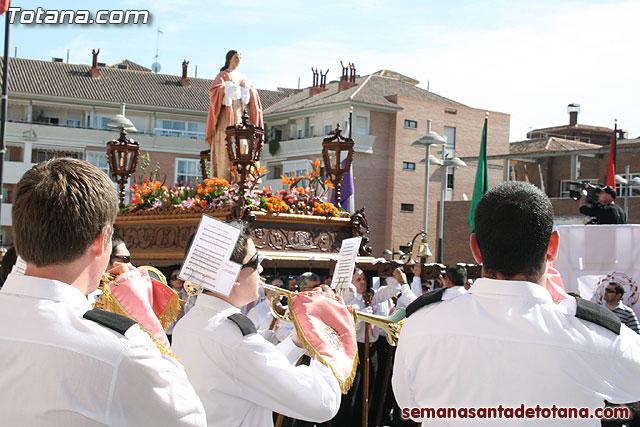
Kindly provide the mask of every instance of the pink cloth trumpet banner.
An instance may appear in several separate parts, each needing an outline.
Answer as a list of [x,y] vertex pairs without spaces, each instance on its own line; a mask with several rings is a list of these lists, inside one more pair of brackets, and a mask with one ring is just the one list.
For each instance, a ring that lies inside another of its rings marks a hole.
[[355,314],[350,307],[345,305],[341,296],[335,295],[329,295],[319,290],[313,290],[291,294],[290,299],[290,316],[296,328],[298,335],[309,355],[329,367],[333,372],[340,385],[342,393],[346,394],[351,387],[355,377],[358,360],[355,327]]

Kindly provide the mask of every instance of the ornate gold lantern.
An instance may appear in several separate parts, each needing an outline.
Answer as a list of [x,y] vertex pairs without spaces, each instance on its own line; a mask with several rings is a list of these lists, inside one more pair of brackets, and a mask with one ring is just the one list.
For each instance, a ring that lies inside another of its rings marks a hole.
[[344,176],[350,169],[352,162],[354,150],[354,141],[350,138],[344,138],[339,123],[336,128],[330,135],[323,139],[322,146],[322,154],[325,167],[325,171],[334,186],[336,204],[341,207],[341,183]]

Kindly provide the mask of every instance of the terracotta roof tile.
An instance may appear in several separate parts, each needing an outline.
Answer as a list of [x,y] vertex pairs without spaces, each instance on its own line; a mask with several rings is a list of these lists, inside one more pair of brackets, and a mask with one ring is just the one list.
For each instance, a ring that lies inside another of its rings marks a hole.
[[[122,69],[107,67],[100,68],[101,78],[93,78],[89,75],[90,65],[70,64],[20,58],[11,58],[9,65],[9,91],[15,93],[34,94],[77,99],[122,103],[198,111],[209,111],[209,97],[208,93],[212,80],[208,79],[190,78],[191,86],[183,87],[180,83],[181,76],[152,73],[144,70]],[[262,103],[265,109],[287,96],[288,91],[267,91],[258,89]],[[136,64],[124,59],[123,63]]]
[[560,152],[564,151],[568,152],[578,150],[599,149],[603,147],[600,145],[593,144],[553,137],[540,139],[520,141],[510,144],[510,154],[518,154],[544,152]]
[[[338,92],[339,82],[333,81],[327,84],[327,90],[313,96],[309,96],[309,88],[305,88],[300,92],[287,97],[265,110],[265,114],[272,114],[350,101],[387,107],[399,110],[403,109],[388,98],[394,95],[398,95],[446,103],[456,105],[464,105],[457,102],[418,87],[406,81],[407,77],[386,69],[368,76],[361,76],[356,78],[357,86]],[[385,75],[380,75],[383,71]]]

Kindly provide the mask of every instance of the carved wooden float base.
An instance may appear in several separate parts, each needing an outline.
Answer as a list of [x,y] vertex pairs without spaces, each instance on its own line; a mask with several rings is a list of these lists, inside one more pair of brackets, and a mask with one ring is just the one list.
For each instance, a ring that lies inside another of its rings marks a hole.
[[[261,212],[254,212],[256,220],[251,223],[251,238],[262,255],[268,257],[263,266],[294,267],[320,267],[329,268],[337,258],[342,240],[356,235],[351,218],[329,218],[317,216],[289,214],[268,214]],[[153,265],[159,267],[182,263],[184,247],[189,236],[195,232],[199,224],[202,213],[176,213],[153,215],[119,215],[114,225],[125,241],[130,252],[135,265]],[[217,212],[206,213],[224,221],[228,212],[224,211]],[[362,262],[371,262],[367,257],[363,257]]]

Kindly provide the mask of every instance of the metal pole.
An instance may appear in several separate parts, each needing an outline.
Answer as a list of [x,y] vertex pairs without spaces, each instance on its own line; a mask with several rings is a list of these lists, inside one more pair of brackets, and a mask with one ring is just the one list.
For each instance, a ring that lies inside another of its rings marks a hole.
[[444,209],[444,205],[446,190],[446,180],[447,168],[445,164],[446,159],[445,154],[446,145],[443,145],[442,150],[442,160],[443,164],[442,167],[441,190],[441,197],[439,215],[438,243],[438,263],[443,263],[443,225]]
[[[430,146],[428,143],[426,146],[426,158],[425,181],[425,187],[424,198],[425,202],[424,223],[424,230],[428,237],[428,208],[429,188],[430,166],[429,155],[430,157]],[[431,121],[427,119],[427,135],[431,130]]]
[[[8,83],[9,61],[9,42],[10,28],[9,13],[5,13],[5,27],[4,60],[4,66],[2,82],[2,94],[0,110],[0,213],[3,200],[2,194],[3,182],[3,167],[6,148],[5,147],[6,121],[8,102]],[[1,226],[0,228],[0,244],[4,244],[3,238],[1,232]],[[1,223],[1,213],[0,215],[0,225]]]
[[629,198],[631,191],[631,184],[630,165],[626,165],[626,170],[625,177],[627,181],[627,187],[625,193],[625,215],[628,219],[629,215],[628,210]]

